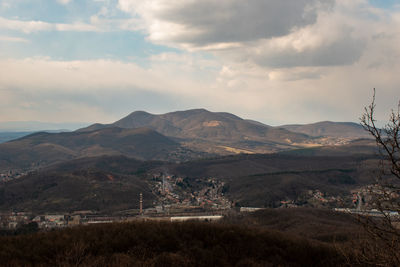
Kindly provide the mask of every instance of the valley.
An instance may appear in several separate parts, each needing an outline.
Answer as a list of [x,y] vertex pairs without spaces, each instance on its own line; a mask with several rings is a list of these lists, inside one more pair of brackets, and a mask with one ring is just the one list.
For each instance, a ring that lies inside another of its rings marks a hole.
[[110,214],[127,210],[138,215],[139,203],[139,193],[143,193],[143,203],[144,213],[162,214],[192,212],[211,212],[217,210],[225,210],[237,207],[271,207],[271,208],[300,206],[333,208],[338,207],[353,208],[351,191],[361,186],[370,184],[373,180],[372,170],[376,161],[373,156],[333,157],[281,155],[277,154],[262,155],[258,154],[229,156],[176,163],[157,161],[142,161],[122,156],[104,156],[72,160],[34,171],[22,177],[0,182],[0,209],[4,211],[12,209],[19,211],[40,213],[45,212],[70,212],[82,210],[92,210],[97,212]]

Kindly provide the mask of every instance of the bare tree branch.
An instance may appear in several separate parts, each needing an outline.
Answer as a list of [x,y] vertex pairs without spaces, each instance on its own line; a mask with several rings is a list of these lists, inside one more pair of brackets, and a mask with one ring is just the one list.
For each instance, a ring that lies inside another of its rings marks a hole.
[[[381,218],[373,218],[360,216],[359,220],[363,225],[367,231],[371,240],[385,249],[380,251],[381,255],[372,255],[372,257],[380,258],[385,265],[390,266],[400,266],[400,219],[398,215],[400,212],[400,133],[400,101],[397,107],[397,111],[391,110],[388,122],[384,127],[380,128],[377,126],[377,122],[375,114],[376,104],[376,91],[374,87],[372,101],[370,105],[364,108],[364,113],[360,119],[361,124],[365,130],[369,132],[374,139],[378,147],[381,160],[379,165],[381,173],[377,178],[377,183],[375,188],[371,191],[373,196],[371,204],[380,212]],[[365,254],[364,256],[366,262],[371,259],[371,255]],[[367,248],[364,252],[370,253],[372,248]]]

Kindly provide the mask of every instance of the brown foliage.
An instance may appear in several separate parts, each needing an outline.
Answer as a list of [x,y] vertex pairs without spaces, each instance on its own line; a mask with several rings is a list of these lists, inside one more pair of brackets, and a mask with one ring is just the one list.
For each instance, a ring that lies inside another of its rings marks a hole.
[[345,263],[345,258],[338,254],[332,246],[271,231],[228,225],[205,223],[176,223],[142,222],[89,226],[85,226],[44,233],[0,238],[0,262],[7,266],[138,266],[279,266],[337,266]]

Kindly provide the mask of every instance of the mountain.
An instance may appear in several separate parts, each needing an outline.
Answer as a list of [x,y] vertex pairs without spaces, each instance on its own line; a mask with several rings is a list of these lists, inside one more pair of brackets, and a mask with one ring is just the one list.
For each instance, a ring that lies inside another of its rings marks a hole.
[[148,127],[164,135],[174,139],[191,148],[204,151],[222,153],[224,152],[229,154],[241,152],[250,153],[258,153],[273,152],[298,146],[301,147],[304,142],[312,142],[312,138],[304,134],[298,133],[294,133],[282,128],[276,128],[257,122],[249,120],[245,120],[230,113],[218,112],[211,112],[204,109],[192,109],[194,110],[180,111],[157,115],[152,114],[142,111],[136,111],[121,119],[111,124],[105,125],[99,124],[95,124],[77,131],[81,132],[110,127],[118,127],[130,129],[140,127]]
[[246,120],[232,114],[223,112],[211,112],[204,109],[192,109],[194,110],[179,111],[158,115],[151,114],[143,111],[136,111],[121,119],[111,124],[96,124],[71,132],[54,133],[44,132],[35,133],[0,145],[0,171],[21,171],[34,169],[54,163],[77,158],[106,155],[123,155],[143,160],[155,160],[182,161],[207,156],[241,154],[274,153],[278,152],[291,151],[295,154],[318,155],[328,155],[332,153],[345,154],[349,151],[363,151],[370,153],[371,149],[364,144],[354,144],[353,148],[342,147],[353,138],[363,137],[365,133],[359,125],[352,123],[344,123],[322,122],[317,124],[277,127],[272,127],[256,121]]
[[65,130],[53,130],[31,131],[25,132],[27,131],[19,132],[7,132],[9,131],[4,132],[0,132],[0,143],[4,143],[9,141],[21,138],[25,136],[27,136],[36,132],[58,133],[63,132],[69,132],[69,130]]
[[282,128],[286,129],[290,131],[304,134],[316,137],[323,136],[339,138],[347,138],[351,139],[366,138],[370,138],[370,134],[364,130],[362,126],[358,124],[350,122],[338,122],[325,121],[309,124],[299,125],[301,124],[278,126]]
[[153,130],[147,128],[125,129],[114,127],[85,132],[48,133],[44,132],[37,133],[12,141],[6,143],[0,144],[0,170],[19,169],[29,169],[71,159],[83,157],[105,155],[123,155],[145,160],[154,159],[164,159],[177,160],[181,154],[186,152],[178,143]]

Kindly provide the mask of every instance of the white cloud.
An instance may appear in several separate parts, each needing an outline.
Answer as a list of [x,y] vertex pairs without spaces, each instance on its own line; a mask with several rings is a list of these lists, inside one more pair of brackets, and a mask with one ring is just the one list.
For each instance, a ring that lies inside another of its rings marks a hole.
[[242,56],[262,66],[280,68],[304,66],[350,65],[357,61],[363,53],[369,37],[363,34],[358,28],[364,24],[343,20],[342,15],[335,12],[320,13],[316,23],[294,31],[287,35],[280,37],[259,40],[253,44],[242,49]]
[[[154,63],[149,68],[144,68],[132,63],[126,63],[118,61],[104,60],[82,61],[56,61],[46,58],[29,58],[21,60],[12,59],[0,60],[0,114],[0,121],[19,120],[22,116],[26,119],[34,119],[33,115],[38,116],[44,120],[54,120],[58,116],[63,119],[74,114],[80,116],[76,111],[61,108],[73,105],[80,105],[81,112],[85,107],[92,112],[79,117],[84,121],[104,121],[103,116],[106,106],[119,106],[118,101],[126,101],[131,98],[133,103],[136,94],[162,95],[167,97],[184,98],[190,98],[205,97],[211,90],[208,86],[210,82],[207,78],[203,81],[193,80],[194,74],[182,67],[182,61],[177,54],[174,62],[165,61],[166,57],[173,58],[175,55],[165,55],[153,59]],[[153,101],[165,102],[165,100],[157,99],[148,99],[150,106]],[[208,68],[211,63],[203,60],[206,64],[203,69]],[[59,110],[48,111],[54,106]],[[198,64],[192,63],[192,67],[195,68]],[[22,103],[29,103],[22,107]],[[185,58],[190,61],[189,55]],[[110,118],[108,114],[105,118]]]
[[[204,107],[214,111],[228,111],[244,117],[261,120],[266,123],[279,124],[299,122],[313,122],[322,120],[357,121],[363,107],[369,103],[373,86],[378,89],[378,107],[384,111],[395,105],[400,79],[400,61],[393,60],[392,65],[369,66],[370,59],[364,55],[356,65],[331,67],[302,67],[282,69],[267,69],[251,63],[230,63],[222,65],[214,59],[210,59],[197,54],[182,54],[166,53],[152,57],[150,66],[145,68],[133,63],[108,60],[76,61],[56,61],[44,58],[36,58],[0,60],[0,90],[0,120],[31,119],[38,115],[43,120],[57,120],[57,116],[66,120],[73,114],[87,110],[81,120],[105,122],[110,121],[138,108],[128,102],[130,98],[133,102],[138,94],[150,95],[141,108],[154,113],[154,103],[158,103],[157,113],[171,111],[165,106],[168,99],[177,99],[176,109]],[[106,106],[118,107],[125,105],[123,113],[107,114]],[[73,106],[79,106],[78,111],[68,110]],[[382,113],[378,113],[379,119],[386,119]],[[369,46],[367,50],[375,50],[377,47]]]
[[0,30],[10,30],[22,32],[28,34],[35,32],[48,31],[62,31],[89,32],[100,32],[121,31],[119,30],[128,31],[140,31],[145,28],[142,20],[140,20],[137,18],[123,18],[125,19],[103,17],[99,14],[95,14],[89,18],[90,23],[75,22],[73,23],[51,23],[43,21],[37,20],[26,21],[24,20],[8,19],[0,16]]
[[0,76],[0,86],[4,88],[13,88],[28,89],[37,92],[53,92],[57,89],[59,92],[76,93],[84,92],[87,93],[92,93],[113,88],[116,90],[142,90],[163,93],[175,93],[183,91],[188,95],[195,95],[204,88],[200,89],[201,85],[196,81],[194,81],[181,71],[186,68],[180,64],[185,60],[187,66],[191,65],[200,68],[198,63],[204,62],[209,65],[212,64],[206,60],[203,61],[194,59],[197,63],[190,63],[189,55],[180,59],[178,55],[164,55],[170,58],[176,57],[175,61],[165,61],[162,56],[153,59],[154,63],[148,68],[141,67],[136,64],[109,60],[71,61],[55,61],[48,58],[27,58],[22,60],[10,59],[0,61],[0,72],[4,74]]
[[40,21],[26,21],[12,20],[1,17],[0,18],[0,29],[12,30],[16,30],[21,31],[27,33],[38,31],[51,30],[52,26],[50,23],[48,23]]
[[61,4],[65,5],[71,2],[73,0],[57,0],[57,2],[59,2]]
[[30,41],[24,38],[8,36],[1,36],[0,34],[0,42],[10,42],[29,43]]
[[93,25],[82,23],[78,23],[80,22],[70,24],[58,23],[51,23],[40,21],[31,21],[13,20],[2,17],[0,17],[0,29],[20,31],[25,33],[29,33],[43,31],[77,31],[84,32],[97,31],[101,31],[101,29]]
[[0,10],[6,10],[10,8],[12,6],[11,1],[7,0],[3,0],[0,4]]

